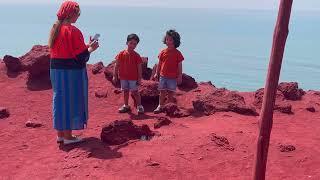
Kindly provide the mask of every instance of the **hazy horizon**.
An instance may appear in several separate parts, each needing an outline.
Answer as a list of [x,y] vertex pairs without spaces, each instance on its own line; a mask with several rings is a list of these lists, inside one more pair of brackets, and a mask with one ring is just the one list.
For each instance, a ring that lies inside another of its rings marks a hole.
[[[101,6],[132,7],[151,7],[174,8],[198,8],[221,9],[238,9],[261,10],[276,10],[279,5],[279,0],[244,0],[240,1],[228,0],[220,1],[222,0],[200,0],[196,1],[186,0],[123,0],[119,1],[103,0],[105,1],[97,0],[77,0],[81,5],[88,6]],[[305,0],[303,1],[294,1],[293,8],[294,10],[313,11],[320,11],[320,0]],[[54,1],[50,0],[9,0],[0,0],[0,4],[15,5],[19,4],[23,5],[30,4],[47,4],[56,5],[60,4],[63,0]]]

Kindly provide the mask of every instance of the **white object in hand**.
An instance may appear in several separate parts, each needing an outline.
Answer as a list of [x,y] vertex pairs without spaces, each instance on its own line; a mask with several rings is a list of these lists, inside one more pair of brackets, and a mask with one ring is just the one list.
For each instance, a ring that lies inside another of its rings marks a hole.
[[95,34],[92,40],[94,41],[98,41],[100,37],[100,34]]

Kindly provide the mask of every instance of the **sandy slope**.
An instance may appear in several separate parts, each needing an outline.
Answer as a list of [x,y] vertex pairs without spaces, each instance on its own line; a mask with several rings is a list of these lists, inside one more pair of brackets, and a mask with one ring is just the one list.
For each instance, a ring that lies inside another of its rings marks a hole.
[[[105,80],[103,73],[94,76],[90,73],[90,117],[88,130],[76,133],[87,138],[86,142],[75,146],[60,148],[55,142],[55,132],[52,128],[51,107],[51,90],[35,91],[28,91],[25,84],[26,73],[14,78],[8,78],[5,72],[4,64],[0,63],[0,106],[7,107],[12,115],[6,119],[0,119],[0,179],[100,179],[238,179],[251,179],[253,168],[253,163],[255,148],[255,140],[258,130],[257,117],[240,115],[235,113],[217,113],[213,115],[200,117],[192,116],[185,118],[173,119],[173,124],[156,130],[162,135],[153,138],[149,141],[135,141],[119,146],[110,146],[103,144],[100,140],[100,132],[103,125],[109,122],[119,119],[133,119],[136,124],[146,123],[152,127],[156,116],[149,112],[144,116],[140,117],[133,114],[118,115],[117,110],[122,103],[121,95],[114,94],[110,83]],[[309,92],[304,96],[302,101],[292,102],[294,115],[287,115],[276,112],[274,122],[269,153],[267,179],[309,179],[315,180],[320,179],[320,151],[318,147],[320,140],[320,112],[311,113],[305,110],[307,103],[311,100],[319,102],[320,97]],[[220,147],[211,140],[212,133],[226,137],[230,145]],[[37,118],[44,126],[37,129],[25,128],[25,122],[31,118]],[[280,152],[278,144],[293,144],[297,149],[292,152]],[[96,98],[94,94],[97,89],[104,89],[108,91],[108,97],[104,99]],[[242,93],[248,102],[252,101],[253,93]],[[160,164],[152,167],[151,163]],[[233,152],[230,148],[234,148]]]

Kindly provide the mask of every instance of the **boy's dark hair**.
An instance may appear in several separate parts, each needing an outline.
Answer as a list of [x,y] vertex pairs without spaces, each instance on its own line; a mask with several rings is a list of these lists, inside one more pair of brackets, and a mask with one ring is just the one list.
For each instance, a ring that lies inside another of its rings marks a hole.
[[180,35],[177,31],[176,33],[176,30],[170,29],[172,30],[168,30],[166,33],[165,37],[163,39],[163,43],[166,44],[166,37],[168,36],[172,37],[172,38],[174,42],[175,48],[178,48],[179,47],[181,43],[180,39],[181,39]]
[[136,40],[138,44],[140,40],[137,34],[129,34],[127,37],[127,42],[128,42],[132,40]]

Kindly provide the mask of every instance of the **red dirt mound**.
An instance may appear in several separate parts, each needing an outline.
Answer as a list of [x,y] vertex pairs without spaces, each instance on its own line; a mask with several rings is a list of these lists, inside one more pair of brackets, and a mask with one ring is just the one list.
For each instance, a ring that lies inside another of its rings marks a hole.
[[122,144],[131,140],[140,139],[142,136],[149,137],[153,136],[153,132],[149,129],[148,125],[144,125],[140,126],[134,125],[134,123],[130,120],[122,120],[120,121],[115,121],[103,127],[101,133],[101,140],[106,143],[112,145],[117,145]]

